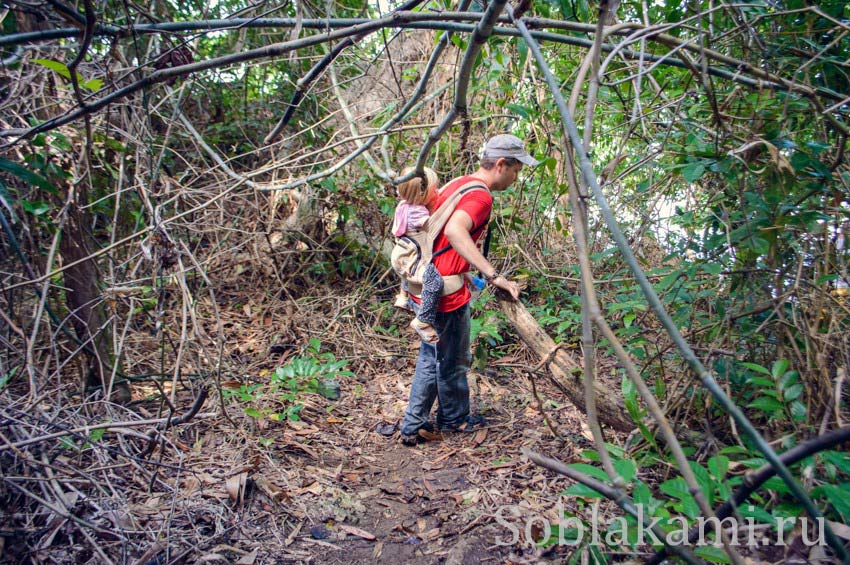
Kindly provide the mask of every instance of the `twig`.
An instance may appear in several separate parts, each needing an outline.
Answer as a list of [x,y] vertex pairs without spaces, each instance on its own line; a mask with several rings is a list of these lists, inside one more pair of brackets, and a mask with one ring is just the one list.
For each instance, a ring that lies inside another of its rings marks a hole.
[[537,404],[538,409],[543,417],[546,424],[555,437],[563,441],[564,439],[556,427],[551,421],[547,413],[536,387],[534,371],[529,371],[527,374],[532,386],[532,392]]
[[[87,433],[92,430],[101,429],[136,427],[162,424],[168,422],[169,417],[135,421],[110,422],[79,427],[61,431],[1,446],[0,447],[0,452],[10,449],[19,448],[68,435],[70,433],[76,434]],[[208,418],[217,416],[217,413],[204,413],[194,415],[194,417],[201,418]]]

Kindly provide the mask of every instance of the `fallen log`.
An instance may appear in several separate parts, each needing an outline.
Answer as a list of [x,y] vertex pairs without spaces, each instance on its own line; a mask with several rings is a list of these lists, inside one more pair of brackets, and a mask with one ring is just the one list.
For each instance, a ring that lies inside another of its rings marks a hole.
[[[559,348],[522,304],[518,301],[500,300],[502,309],[525,344],[544,360],[548,361],[549,368],[571,402],[585,414],[584,387],[581,371],[581,362],[568,353]],[[601,424],[619,431],[628,432],[635,428],[634,422],[629,418],[622,399],[616,391],[596,380],[595,384],[597,401],[597,411]]]

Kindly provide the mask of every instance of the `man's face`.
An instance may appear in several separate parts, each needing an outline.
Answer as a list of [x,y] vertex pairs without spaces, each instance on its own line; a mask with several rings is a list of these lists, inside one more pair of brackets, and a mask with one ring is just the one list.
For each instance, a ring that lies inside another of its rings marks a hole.
[[491,187],[491,189],[499,191],[505,189],[517,180],[519,173],[523,167],[523,163],[518,163],[515,165],[508,165],[504,159],[500,159],[496,164],[497,174],[496,180]]

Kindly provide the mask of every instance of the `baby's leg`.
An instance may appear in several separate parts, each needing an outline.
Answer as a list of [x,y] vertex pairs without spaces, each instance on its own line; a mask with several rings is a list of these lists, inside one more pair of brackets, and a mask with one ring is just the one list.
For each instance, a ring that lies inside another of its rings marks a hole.
[[421,305],[418,317],[420,321],[432,325],[434,324],[436,317],[438,305],[441,295],[444,283],[442,277],[436,269],[433,264],[429,264],[423,276],[423,285],[421,299]]

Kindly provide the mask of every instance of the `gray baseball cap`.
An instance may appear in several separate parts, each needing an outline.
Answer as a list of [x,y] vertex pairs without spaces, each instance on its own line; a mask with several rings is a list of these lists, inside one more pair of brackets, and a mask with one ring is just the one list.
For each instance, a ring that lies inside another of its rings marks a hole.
[[524,148],[524,142],[519,138],[510,134],[500,134],[492,137],[487,141],[484,147],[483,157],[504,158],[513,158],[528,166],[536,166],[539,162],[528,154]]

